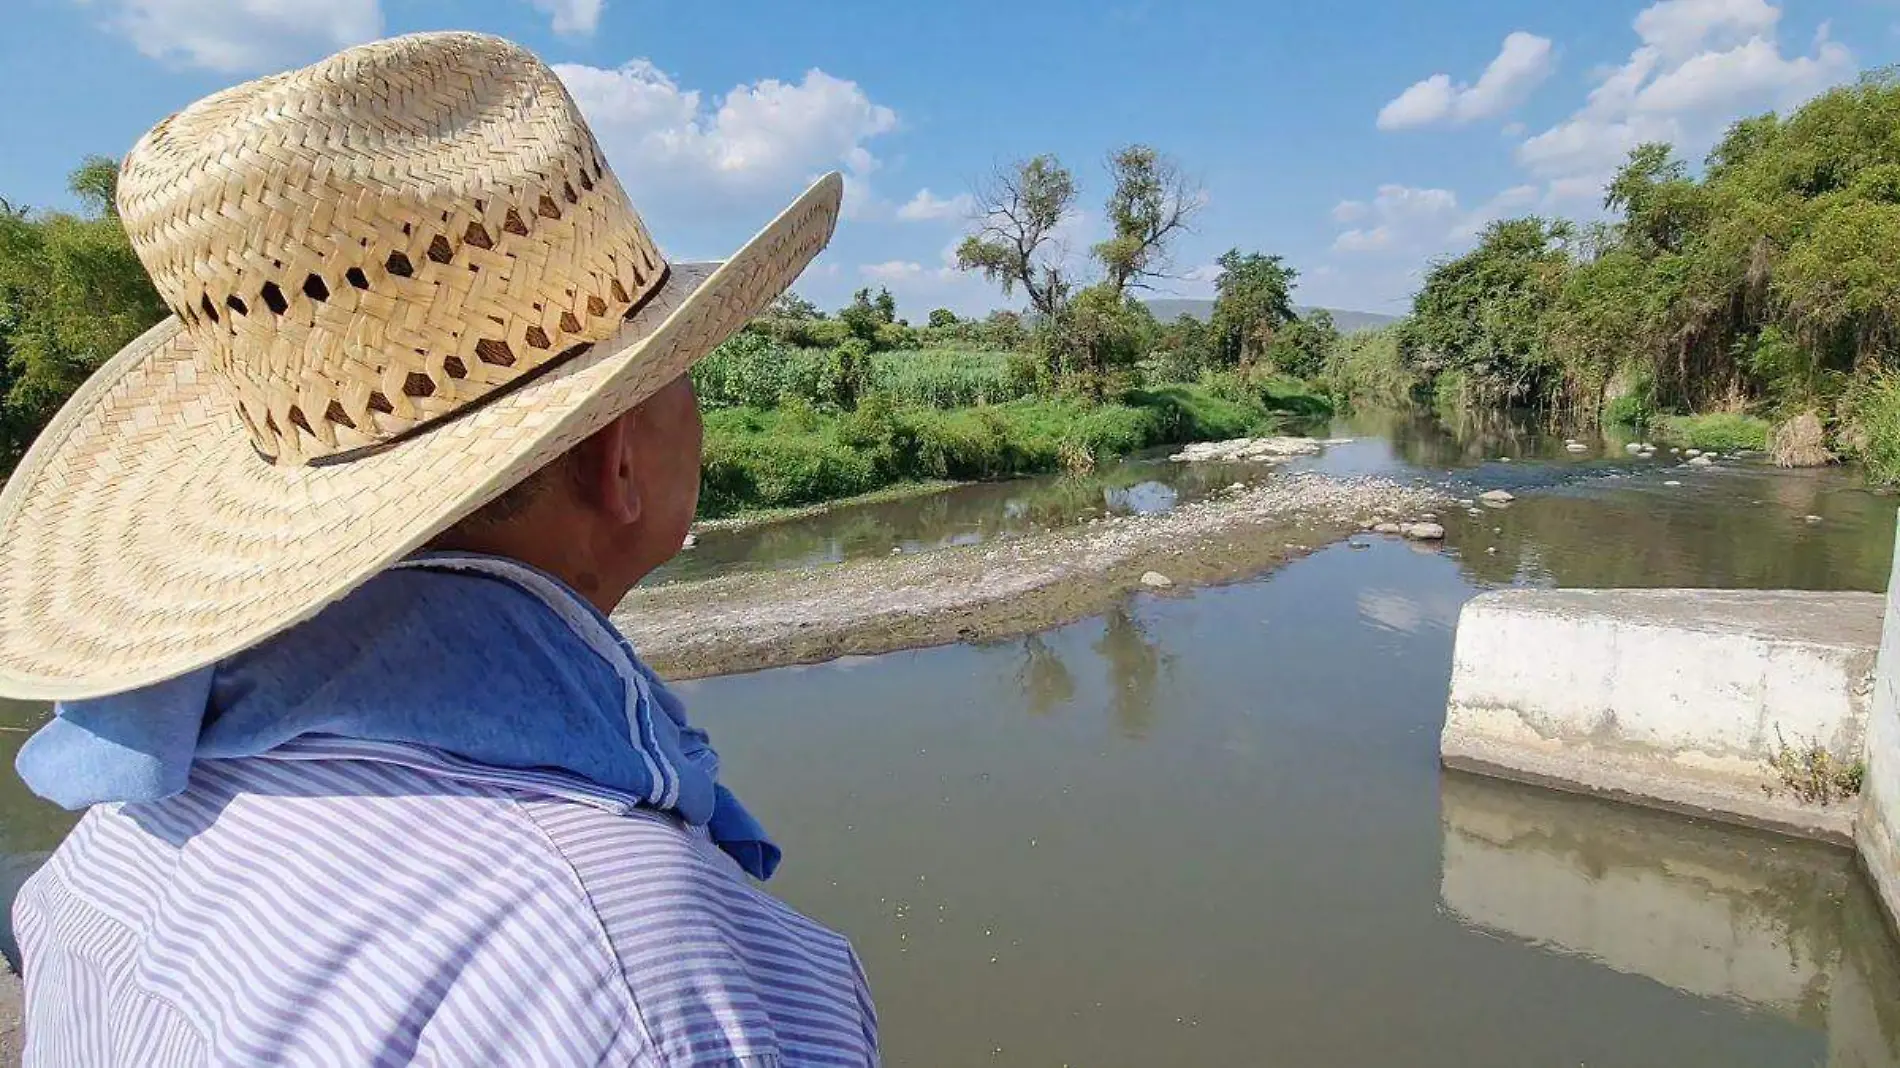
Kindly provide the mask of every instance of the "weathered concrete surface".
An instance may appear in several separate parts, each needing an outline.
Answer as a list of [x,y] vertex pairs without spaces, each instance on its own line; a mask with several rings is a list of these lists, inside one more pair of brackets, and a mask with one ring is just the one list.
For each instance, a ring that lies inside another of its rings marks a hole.
[[1900,553],[1897,553],[1886,601],[1884,634],[1880,650],[1876,685],[1867,735],[1868,770],[1863,790],[1863,804],[1857,843],[1865,866],[1877,887],[1894,930],[1900,933]]
[[1441,897],[1447,912],[1468,926],[1524,940],[1549,951],[1578,956],[1619,972],[1646,977],[1687,993],[1772,1013],[1826,1032],[1830,1068],[1900,1068],[1900,970],[1870,894],[1860,883],[1851,855],[1819,845],[1765,842],[1754,832],[1708,824],[1693,826],[1663,814],[1579,800],[1451,771],[1441,781],[1443,857]]
[[10,1068],[21,1063],[23,1055],[24,1033],[23,1023],[24,1003],[24,992],[22,979],[10,970],[0,968],[0,1065]]
[[1863,757],[1884,600],[1877,594],[1694,590],[1510,590],[1481,595],[1466,606],[1460,620],[1442,752],[1448,766],[1851,844],[1859,804],[1809,805],[1780,784],[1767,765],[1783,739],[1789,746],[1824,745],[1842,762]]

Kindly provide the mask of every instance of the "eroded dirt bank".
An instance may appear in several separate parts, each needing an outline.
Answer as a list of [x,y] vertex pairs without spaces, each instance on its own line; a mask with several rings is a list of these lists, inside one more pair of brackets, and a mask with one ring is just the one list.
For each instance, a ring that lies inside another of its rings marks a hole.
[[1099,611],[1139,586],[1144,572],[1160,572],[1179,588],[1251,576],[1376,522],[1412,518],[1447,501],[1434,490],[1378,479],[1299,474],[1277,479],[1161,514],[1104,519],[1079,527],[960,548],[795,571],[766,572],[637,589],[614,611],[615,622],[657,670],[672,678],[691,678],[952,642],[1004,637],[1033,632]]

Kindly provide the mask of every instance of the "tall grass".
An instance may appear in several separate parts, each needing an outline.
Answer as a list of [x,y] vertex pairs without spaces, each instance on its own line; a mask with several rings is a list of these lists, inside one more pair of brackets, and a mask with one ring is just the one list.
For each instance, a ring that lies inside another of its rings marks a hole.
[[1845,405],[1849,428],[1842,436],[1843,443],[1863,464],[1870,479],[1887,484],[1900,482],[1900,374],[1887,373],[1858,382],[1848,393]]
[[873,357],[870,381],[871,388],[886,394],[901,404],[947,409],[1002,403],[1031,395],[1035,389],[1035,380],[1020,373],[1021,362],[1006,352],[978,351],[951,349],[928,349],[915,351],[879,354]]
[[1659,430],[1658,437],[1670,444],[1710,451],[1763,450],[1767,448],[1771,426],[1766,420],[1741,413],[1720,412],[1701,415],[1663,417],[1654,424]]

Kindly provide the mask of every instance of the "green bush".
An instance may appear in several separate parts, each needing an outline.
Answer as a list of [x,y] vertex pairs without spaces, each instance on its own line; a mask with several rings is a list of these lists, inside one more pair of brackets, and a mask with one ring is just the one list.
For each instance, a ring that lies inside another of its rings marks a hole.
[[1647,427],[1654,417],[1647,394],[1634,392],[1613,398],[1604,408],[1601,418],[1606,425],[1639,429]]
[[1226,399],[1199,385],[1178,384],[1126,393],[1121,403],[1092,404],[1073,398],[1040,398],[949,410],[902,404],[877,388],[862,395],[855,411],[832,415],[800,399],[786,399],[776,409],[730,408],[707,413],[701,514],[714,517],[745,509],[794,506],[864,493],[899,481],[927,479],[989,479],[1082,467],[1162,444],[1239,436],[1270,428],[1278,417],[1259,404]]
[[1871,480],[1888,484],[1900,482],[1900,375],[1888,373],[1864,381],[1850,391],[1846,407],[1849,429],[1843,436],[1844,442],[1861,462]]
[[1712,413],[1701,415],[1663,417],[1657,424],[1660,439],[1674,445],[1697,448],[1705,451],[1766,450],[1771,426],[1766,420],[1740,413]]

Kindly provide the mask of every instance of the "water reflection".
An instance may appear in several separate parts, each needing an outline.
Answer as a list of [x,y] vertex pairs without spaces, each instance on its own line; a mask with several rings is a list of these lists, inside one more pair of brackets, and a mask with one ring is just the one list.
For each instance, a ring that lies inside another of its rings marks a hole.
[[1092,646],[1107,668],[1111,689],[1110,705],[1117,729],[1124,738],[1141,739],[1149,735],[1156,713],[1156,689],[1160,675],[1170,661],[1124,603],[1110,610],[1103,618],[1103,634]]
[[1048,716],[1058,707],[1069,703],[1076,694],[1075,678],[1059,654],[1042,634],[1033,634],[1021,640],[1023,659],[1017,673],[1017,680],[1031,715],[1040,718]]
[[1507,509],[1448,515],[1446,525],[1468,575],[1484,584],[1528,584],[1567,587],[1690,587],[1883,590],[1893,546],[1894,498],[1870,492],[1852,474],[1838,470],[1786,471],[1751,466],[1671,478],[1658,475],[1553,488],[1522,498]]
[[650,582],[684,581],[737,571],[804,567],[904,552],[917,552],[1072,525],[1098,516],[1155,513],[1203,499],[1237,481],[1252,481],[1271,470],[1260,465],[1173,464],[1161,456],[1148,456],[1082,476],[1055,475],[993,483],[970,484],[900,500],[846,506],[801,519],[741,529],[706,531],[695,547],[655,573]]
[[[1174,662],[1129,602],[1123,602],[1099,617],[1099,632],[1087,647],[1099,664],[1110,716],[1120,737],[1137,742],[1149,735],[1157,720],[1159,687]],[[1031,717],[1043,718],[1075,702],[1079,691],[1077,677],[1051,634],[1033,634],[1014,643],[1022,656],[1014,676],[1026,709]]]
[[1694,996],[1745,1005],[1826,1032],[1829,1066],[1900,1066],[1900,970],[1871,893],[1844,852],[1449,772],[1441,784],[1443,847],[1441,900],[1459,922],[1661,983]]

